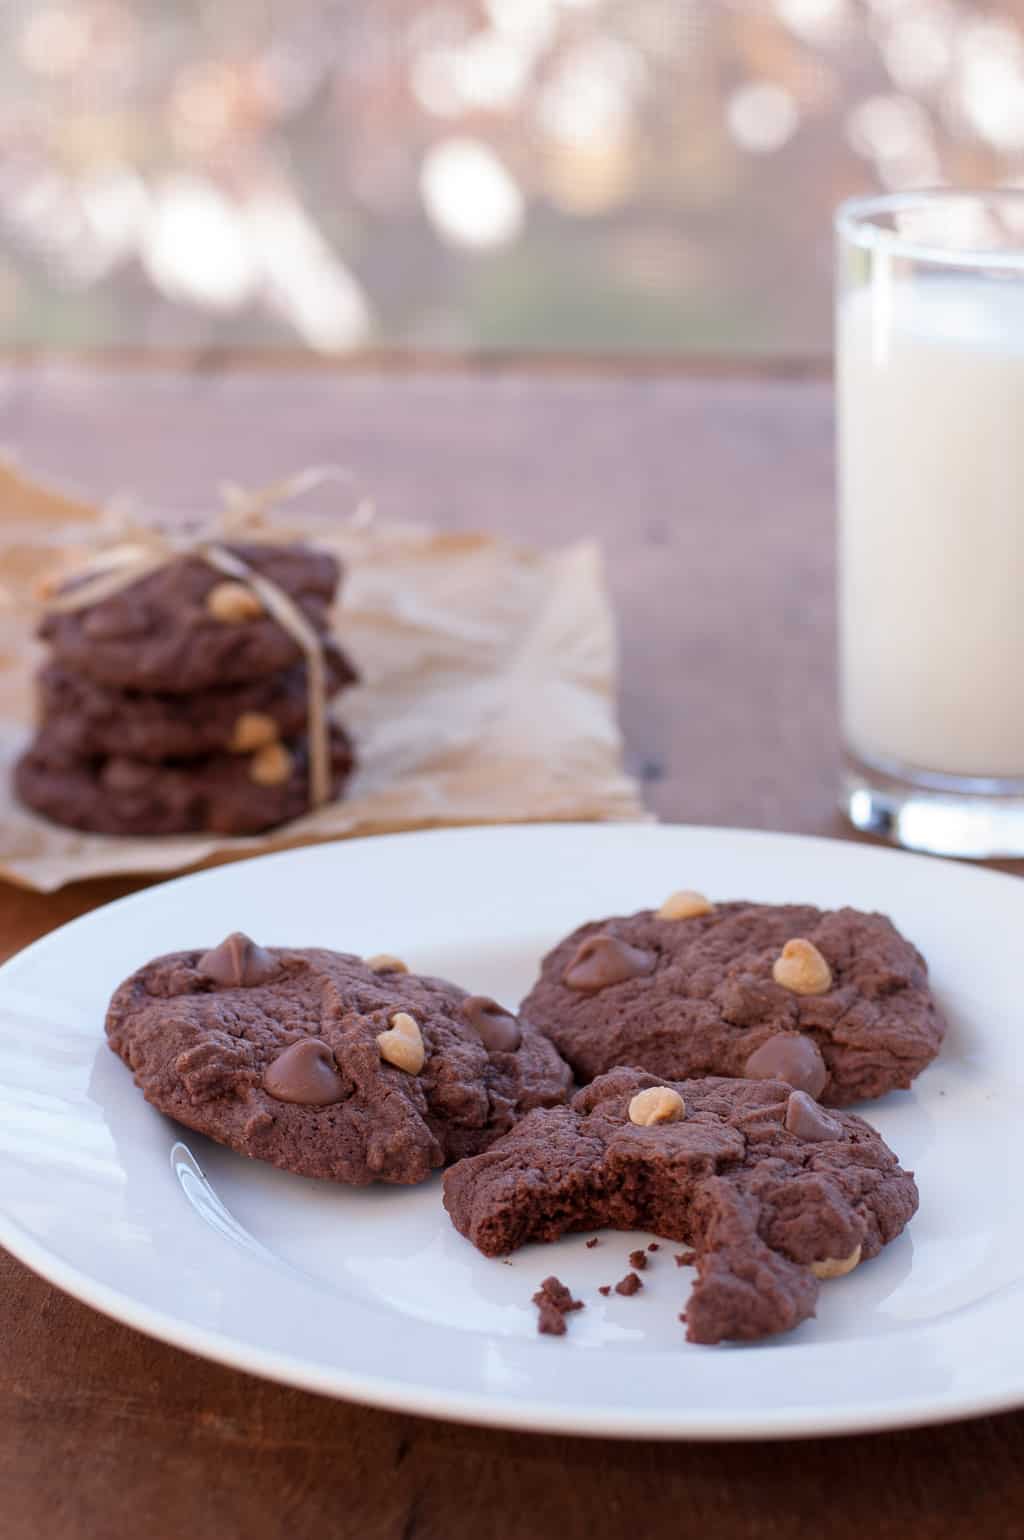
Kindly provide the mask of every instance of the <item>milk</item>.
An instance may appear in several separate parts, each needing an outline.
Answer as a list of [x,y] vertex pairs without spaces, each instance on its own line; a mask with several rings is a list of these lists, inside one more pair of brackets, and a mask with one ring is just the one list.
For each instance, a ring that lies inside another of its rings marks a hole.
[[844,725],[849,748],[870,762],[986,778],[1024,778],[1024,282],[966,276],[880,282],[877,274],[870,288],[855,289],[840,300],[837,319],[840,480],[840,644]]

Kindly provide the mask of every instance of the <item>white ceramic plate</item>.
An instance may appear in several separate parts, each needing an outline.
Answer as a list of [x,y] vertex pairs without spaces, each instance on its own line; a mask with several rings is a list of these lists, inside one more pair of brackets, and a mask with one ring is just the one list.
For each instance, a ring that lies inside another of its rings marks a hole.
[[[646,1437],[762,1437],[888,1428],[1010,1407],[1024,1401],[1024,1229],[1017,1130],[1022,1114],[1019,940],[1024,931],[1024,884],[1009,876],[848,844],[737,831],[641,826],[548,826],[450,831],[358,841],[289,852],[166,883],[78,920],[29,948],[0,970],[0,1242],[48,1279],[104,1312],[185,1349],[288,1383],[405,1411],[531,1429]],[[817,1319],[761,1346],[703,1348],[686,1345],[678,1319],[691,1274],[674,1266],[669,1245],[653,1257],[641,1295],[603,1299],[595,1290],[625,1274],[627,1253],[651,1237],[606,1233],[591,1251],[582,1235],[499,1262],[482,1258],[452,1229],[441,1207],[439,1177],[416,1189],[347,1190],[292,1177],[247,1161],[179,1128],[148,1107],[103,1039],[104,1006],[116,982],[146,958],[171,949],[212,944],[236,927],[264,942],[400,954],[412,965],[516,1004],[548,945],[584,918],[646,907],[682,886],[719,896],[883,908],[925,951],[951,1027],[942,1056],[909,1093],[896,1093],[868,1113],[920,1182],[922,1207],[909,1231],[871,1263],[824,1287]],[[538,1337],[530,1294],[553,1271],[587,1300],[564,1339]]]

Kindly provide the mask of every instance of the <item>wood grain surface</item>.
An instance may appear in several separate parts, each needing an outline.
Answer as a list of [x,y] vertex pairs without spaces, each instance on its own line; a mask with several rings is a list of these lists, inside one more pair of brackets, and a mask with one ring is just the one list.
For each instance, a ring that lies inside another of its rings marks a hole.
[[[830,387],[822,379],[778,376],[421,371],[365,373],[259,369],[115,370],[40,363],[0,368],[0,431],[27,465],[108,495],[127,487],[166,507],[201,505],[226,476],[254,485],[306,463],[339,462],[351,467],[383,513],[553,545],[593,534],[603,542],[622,636],[622,721],[629,764],[644,781],[649,804],[662,818],[846,835],[834,807],[837,749],[833,678],[833,515]],[[739,1446],[634,1444],[488,1432],[353,1407],[261,1382],[154,1343],[83,1308],[0,1253],[0,1535],[3,1540],[73,1540],[355,1537],[365,1540],[599,1540],[701,1533],[723,1540],[828,1535],[829,1540],[937,1540],[941,1537],[1024,1537],[1024,1414],[933,1429],[850,1439]],[[0,886],[0,955],[136,885],[124,880],[83,885],[43,898]]]

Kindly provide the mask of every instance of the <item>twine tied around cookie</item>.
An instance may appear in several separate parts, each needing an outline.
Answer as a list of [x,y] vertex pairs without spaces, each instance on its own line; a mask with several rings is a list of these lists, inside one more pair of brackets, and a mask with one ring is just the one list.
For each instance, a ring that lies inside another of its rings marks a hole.
[[326,668],[323,639],[290,595],[227,548],[223,541],[244,536],[252,539],[269,538],[259,524],[274,507],[328,481],[347,479],[347,473],[336,467],[307,469],[250,494],[232,484],[221,488],[227,506],[221,511],[219,539],[193,534],[185,536],[150,527],[132,541],[113,544],[101,550],[75,570],[52,581],[41,596],[47,609],[56,613],[71,612],[103,602],[179,559],[197,558],[248,588],[302,651],[307,669],[310,805],[313,811],[331,800],[331,773]]

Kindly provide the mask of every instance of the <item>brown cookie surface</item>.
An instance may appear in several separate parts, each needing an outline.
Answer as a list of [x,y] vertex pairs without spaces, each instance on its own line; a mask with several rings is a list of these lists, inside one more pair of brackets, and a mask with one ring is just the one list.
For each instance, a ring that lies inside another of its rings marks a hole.
[[[622,1230],[645,1229],[693,1248],[698,1275],[686,1309],[687,1337],[698,1343],[754,1339],[791,1329],[814,1313],[821,1280],[840,1275],[874,1256],[903,1230],[918,1205],[917,1186],[876,1131],[854,1113],[831,1113],[832,1131],[794,1132],[789,1111],[795,1092],[780,1082],[712,1078],[666,1082],[636,1069],[621,1068],[598,1078],[564,1106],[533,1112],[483,1154],[456,1163],[444,1176],[444,1203],[457,1229],[487,1256],[502,1256],[529,1242],[552,1242],[567,1233],[604,1226]],[[636,1104],[638,1093],[668,1087],[665,1121],[647,1122],[651,1100]]]
[[[651,911],[584,924],[544,959],[539,979],[522,1003],[521,1014],[550,1036],[583,1082],[624,1063],[672,1078],[715,1075],[785,1079],[829,1106],[842,1106],[908,1086],[939,1051],[945,1026],[930,991],[924,959],[884,916],[850,909],[826,911],[810,906],[728,902],[686,918],[666,919]],[[795,939],[811,943],[811,953],[776,969],[785,947]],[[802,986],[801,966],[817,993],[802,993],[777,981],[776,974]],[[814,973],[814,956],[826,966],[821,978]]]
[[[225,834],[256,833],[300,817],[310,810],[308,748],[304,738],[285,745],[272,744],[254,754],[216,754],[200,759],[159,764],[121,756],[78,758],[66,755],[45,728],[15,766],[14,787],[23,804],[53,821],[85,831],[115,835],[165,835],[203,831]],[[332,791],[339,795],[354,763],[351,742],[341,727],[331,727]]]
[[[144,692],[104,685],[55,661],[42,669],[38,677],[39,718],[50,743],[64,755],[81,758],[117,755],[150,761],[189,759],[255,746],[253,739],[292,738],[305,733],[308,719],[307,669],[304,663],[295,664],[281,672],[239,684],[201,690],[188,695]],[[329,641],[324,646],[328,699],[356,680],[356,671],[340,647]]]
[[[443,980],[395,971],[375,971],[357,956],[320,949],[261,948],[236,934],[210,952],[182,952],[153,960],[124,981],[112,998],[105,1025],[111,1046],[131,1069],[146,1099],[167,1115],[241,1153],[302,1175],[359,1185],[375,1182],[414,1184],[448,1161],[482,1150],[527,1111],[563,1101],[572,1077],[551,1043],[526,1027],[514,1052],[489,1051],[463,1009],[466,992]],[[423,1050],[420,1070],[411,1072],[388,1060],[378,1038],[393,1032],[398,1017],[411,1018]]]
[[[120,688],[183,694],[264,677],[303,660],[302,649],[282,626],[259,606],[244,601],[223,605],[213,595],[232,581],[199,557],[183,557],[102,602],[71,611],[51,611],[40,624],[39,636],[51,645],[54,657],[68,667],[100,683]],[[326,632],[329,606],[339,582],[340,566],[332,555],[298,545],[231,544],[227,549],[287,593],[318,632]]]

